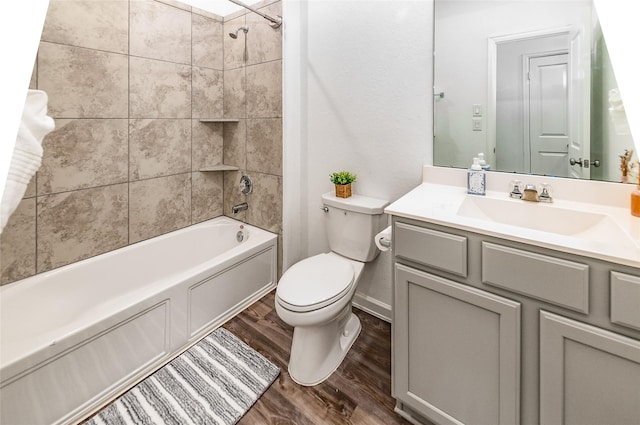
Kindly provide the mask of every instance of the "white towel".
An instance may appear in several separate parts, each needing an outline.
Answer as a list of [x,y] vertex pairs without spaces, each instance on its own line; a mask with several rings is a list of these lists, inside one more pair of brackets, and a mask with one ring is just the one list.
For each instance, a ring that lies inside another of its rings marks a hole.
[[0,206],[0,234],[4,228],[10,216],[14,212],[21,200],[31,179],[40,166],[43,152],[42,141],[45,136],[55,128],[54,120],[47,115],[47,95],[44,91],[28,90],[18,134],[16,141]]

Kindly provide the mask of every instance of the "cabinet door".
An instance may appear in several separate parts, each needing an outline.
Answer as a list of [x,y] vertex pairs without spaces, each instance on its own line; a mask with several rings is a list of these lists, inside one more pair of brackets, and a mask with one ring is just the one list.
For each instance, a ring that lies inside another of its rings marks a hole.
[[430,274],[397,263],[395,271],[394,338],[394,374],[395,396],[401,402],[439,424],[492,424],[513,425],[519,423],[520,377],[520,305],[516,302]]
[[549,425],[561,424],[590,425],[640,425],[640,342],[596,327],[542,311],[540,317],[540,422]]

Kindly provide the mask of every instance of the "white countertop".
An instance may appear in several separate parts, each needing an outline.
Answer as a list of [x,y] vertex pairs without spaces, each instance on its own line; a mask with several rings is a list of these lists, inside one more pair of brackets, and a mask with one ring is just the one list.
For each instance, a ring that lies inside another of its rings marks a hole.
[[[566,218],[573,211],[606,215],[607,227],[576,234],[555,234],[552,228],[563,223],[549,223],[547,232],[547,224],[540,220],[535,221],[537,229],[512,225],[490,220],[459,214],[461,206],[467,197],[478,197],[478,195],[467,195],[465,186],[425,182],[387,207],[384,211],[391,215],[432,223],[570,253],[604,260],[634,267],[640,267],[640,218],[631,215],[628,207],[606,205],[600,203],[582,202],[555,198],[552,204],[531,202],[509,198],[507,190],[488,190],[486,196],[488,202],[496,202],[507,209],[512,207],[518,211],[532,212],[530,217],[553,216],[560,209]],[[465,170],[456,170],[456,176],[460,172]],[[623,194],[628,199],[628,191]]]

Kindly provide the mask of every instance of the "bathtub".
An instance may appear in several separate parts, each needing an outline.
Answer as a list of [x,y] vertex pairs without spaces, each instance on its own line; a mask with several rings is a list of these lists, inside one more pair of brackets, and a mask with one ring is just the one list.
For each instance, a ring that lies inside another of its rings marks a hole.
[[277,235],[225,217],[220,217],[0,287],[0,424],[62,424],[78,422],[192,345],[211,331],[264,295],[276,286]]

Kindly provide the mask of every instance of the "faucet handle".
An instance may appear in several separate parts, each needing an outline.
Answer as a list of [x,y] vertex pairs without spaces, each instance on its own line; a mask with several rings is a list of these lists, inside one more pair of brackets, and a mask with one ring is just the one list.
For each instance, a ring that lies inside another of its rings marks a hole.
[[521,199],[523,195],[522,192],[521,188],[522,186],[522,182],[518,180],[512,180],[509,185],[509,196],[512,198]]
[[552,192],[552,188],[550,184],[546,183],[541,183],[540,185],[541,191],[539,195],[539,198],[540,202],[546,202],[550,203],[553,202]]

